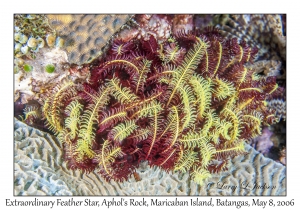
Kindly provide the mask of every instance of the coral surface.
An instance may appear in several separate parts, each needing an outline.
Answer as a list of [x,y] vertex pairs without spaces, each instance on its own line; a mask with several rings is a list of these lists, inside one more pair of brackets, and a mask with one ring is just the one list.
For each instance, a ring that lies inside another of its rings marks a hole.
[[[14,134],[15,138],[15,170],[14,185],[15,195],[286,195],[286,168],[280,164],[264,157],[252,148],[246,145],[247,156],[237,156],[229,161],[230,167],[229,171],[214,175],[204,182],[203,186],[199,186],[192,181],[188,173],[184,174],[166,172],[158,167],[150,167],[146,162],[142,163],[136,171],[135,175],[130,177],[128,181],[121,183],[113,181],[108,182],[95,171],[88,174],[83,173],[78,170],[69,170],[66,165],[62,160],[63,153],[60,141],[46,133],[33,128],[15,119],[15,130]],[[275,188],[273,189],[253,189],[256,183],[262,187],[264,183]],[[244,190],[245,186],[244,182],[250,184]]]
[[260,50],[258,56],[262,59],[282,60],[285,61],[286,57],[286,41],[284,23],[285,18],[283,17],[286,15],[276,15],[268,14],[264,15],[254,14],[253,15],[247,14],[242,15],[219,15],[215,16],[215,22],[222,29],[222,33],[227,36],[237,37],[239,40],[243,40],[250,44],[259,48]]
[[271,109],[275,110],[275,114],[278,119],[281,119],[285,121],[286,119],[286,102],[282,100],[278,99],[273,99],[268,102],[268,107]]
[[248,66],[254,69],[257,73],[263,73],[263,75],[268,76],[276,76],[276,77],[281,79],[285,79],[286,75],[285,76],[284,72],[281,72],[282,68],[282,64],[280,61],[272,60],[259,60],[261,61],[256,61],[256,62]]
[[[194,21],[194,15],[189,14],[183,15],[185,14],[177,14],[173,15],[169,14],[152,14],[154,15],[146,14],[140,14],[134,16],[128,24],[115,36],[122,39],[126,42],[131,40],[134,38],[138,39],[149,40],[152,36],[160,43],[164,42],[172,36],[172,34],[176,34],[180,32],[186,32],[194,30],[195,26]],[[201,28],[203,28],[207,25],[202,25]]]
[[62,161],[61,158],[62,153],[59,141],[55,141],[48,133],[45,133],[27,126],[21,122],[15,119],[14,130],[15,128],[14,137],[14,160],[15,164],[14,169],[15,169],[14,176],[14,187],[15,195],[72,195],[72,193],[64,182],[57,173],[57,170],[61,168]]
[[79,65],[90,61],[97,56],[101,55],[101,50],[107,43],[113,34],[117,32],[121,27],[124,24],[129,20],[132,15],[100,15],[96,14],[78,15],[80,14],[66,15],[56,14],[54,15],[50,14],[46,16],[49,20],[49,24],[56,30],[57,35],[61,36],[64,40],[64,46],[68,53],[68,59],[70,63],[75,63]]

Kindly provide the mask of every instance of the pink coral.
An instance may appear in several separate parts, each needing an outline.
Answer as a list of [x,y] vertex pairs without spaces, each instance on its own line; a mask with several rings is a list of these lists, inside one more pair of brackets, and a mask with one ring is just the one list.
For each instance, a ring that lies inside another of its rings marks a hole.
[[180,14],[176,15],[175,15],[173,19],[172,30],[173,34],[177,34],[181,32],[183,32],[188,33],[188,32],[193,30],[194,28],[194,15],[185,15]]
[[151,36],[155,38],[158,42],[163,42],[170,38],[173,19],[173,15],[165,15],[161,14],[157,15],[144,15],[140,14],[142,15],[136,15],[133,21],[136,23],[136,26],[129,28],[124,29],[119,35],[118,39],[119,38],[125,41],[129,41],[133,39],[134,38],[146,40],[149,40]]
[[270,149],[273,145],[273,142],[271,140],[271,136],[273,135],[273,131],[272,133],[267,127],[262,130],[262,135],[259,136],[253,139],[252,144],[252,145],[255,149],[263,154],[264,154],[268,153]]

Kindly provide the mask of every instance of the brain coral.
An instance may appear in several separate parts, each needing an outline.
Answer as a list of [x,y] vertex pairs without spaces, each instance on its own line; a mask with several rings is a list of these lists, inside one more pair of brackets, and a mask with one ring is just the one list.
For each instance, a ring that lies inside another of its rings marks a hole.
[[245,14],[243,15],[215,15],[215,23],[219,24],[223,34],[227,36],[236,37],[240,40],[244,40],[248,42],[247,43],[257,47],[260,49],[258,57],[266,59],[280,60],[285,61],[286,59],[286,52],[285,19],[285,15],[276,15],[268,14],[264,15],[254,14]]
[[14,160],[15,163],[14,186],[15,195],[72,195],[72,192],[69,190],[67,185],[59,178],[60,176],[56,173],[61,167],[61,158],[62,152],[60,148],[59,142],[52,139],[51,135],[32,128],[15,119],[15,129],[14,138],[15,142]]
[[229,159],[245,153],[244,141],[257,136],[261,134],[261,127],[277,122],[275,111],[267,107],[267,101],[280,96],[284,90],[276,82],[276,77],[259,77],[252,68],[247,68],[245,64],[253,61],[257,49],[250,47],[244,42],[238,43],[236,39],[228,39],[221,36],[218,30],[210,27],[201,32],[189,33],[180,33],[162,43],[158,43],[153,36],[146,40],[134,40],[127,42],[120,40],[114,40],[107,54],[97,65],[92,68],[90,81],[82,85],[77,85],[70,81],[66,81],[53,89],[43,107],[43,112],[49,128],[56,134],[63,144],[67,163],[70,168],[90,172],[97,168],[102,176],[107,180],[123,181],[128,179],[144,160],[151,166],[157,166],[167,171],[178,171],[182,173],[190,172],[192,179],[197,183],[203,186],[205,180],[215,173],[228,170]]
[[[78,170],[73,171],[68,169],[65,162],[62,161],[62,156],[61,143],[54,137],[46,133],[33,128],[15,119],[14,131],[15,145],[15,168],[14,185],[15,195],[286,195],[286,167],[269,159],[264,157],[250,146],[246,145],[247,155],[233,158],[230,162],[231,167],[229,171],[218,174],[214,174],[210,179],[206,180],[203,186],[199,186],[192,181],[188,173],[184,174],[166,172],[158,167],[149,168],[151,167],[143,162],[136,172],[140,179],[136,179],[132,175],[129,180],[122,183],[112,181],[108,182],[95,171],[88,174],[83,173]],[[254,183],[260,184],[267,183],[272,186],[277,186],[273,189],[253,189]],[[228,188],[217,187],[218,182],[223,183],[227,186],[238,186],[235,190]],[[251,183],[247,189],[242,189],[242,182]]]
[[55,29],[58,35],[62,37],[65,41],[64,45],[68,53],[69,62],[71,63],[82,64],[87,62],[94,58],[101,53],[101,49],[106,45],[112,35],[120,29],[122,25],[128,21],[132,15],[98,15],[94,14],[80,15],[76,14],[70,15],[53,15],[49,14],[47,17],[51,26]]

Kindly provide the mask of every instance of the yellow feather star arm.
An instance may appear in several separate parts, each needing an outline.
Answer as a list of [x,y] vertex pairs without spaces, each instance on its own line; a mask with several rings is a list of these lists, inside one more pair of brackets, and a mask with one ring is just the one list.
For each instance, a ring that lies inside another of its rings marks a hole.
[[234,152],[232,151],[240,153],[245,152],[245,145],[244,141],[242,141],[237,144],[230,147],[229,147],[222,149],[216,150],[216,154],[215,152],[216,155],[225,154],[227,157],[227,154],[230,154],[230,152]]
[[125,87],[122,88],[120,85],[120,82],[118,78],[115,77],[110,80],[109,80],[107,85],[110,89],[111,90],[111,94],[121,103],[130,103],[138,101],[138,97],[134,94],[133,94],[129,88]]
[[58,132],[59,132],[64,128],[61,126],[60,117],[61,115],[59,107],[60,109],[62,101],[62,100],[68,96],[71,96],[76,94],[76,92],[74,89],[74,83],[70,81],[64,81],[63,83],[59,85],[54,88],[55,93],[53,99],[51,110],[51,121],[54,126],[54,129]]
[[168,158],[167,156],[163,162],[159,164],[159,166],[163,166],[170,158],[171,156],[172,158],[172,155],[176,152],[176,148],[174,148],[170,154],[169,153]]
[[25,110],[24,108],[24,113],[25,117],[23,121],[27,120],[29,118],[27,117],[34,116],[32,117],[36,118],[40,117],[40,113],[38,109],[38,107],[33,105],[34,106],[26,106]]
[[256,91],[261,93],[264,91],[259,88],[254,88],[250,87],[252,88],[247,88],[239,89],[239,92],[246,91]]
[[204,72],[208,72],[209,66],[209,56],[207,51],[205,48],[205,58],[204,56],[205,60],[205,68]]
[[229,135],[231,127],[233,126],[232,123],[225,120],[218,120],[217,125],[217,129],[220,135],[221,133],[222,137],[226,139],[226,140],[230,140],[231,138],[231,136]]
[[50,98],[47,98],[44,103],[43,108],[42,106],[42,111],[46,119],[46,126],[47,126],[49,130],[53,131],[56,136],[59,132],[56,130],[55,125],[52,120],[51,114],[51,110],[52,104],[50,100]]
[[87,110],[85,110],[81,118],[80,124],[79,137],[79,141],[82,141],[86,143],[77,146],[77,151],[85,153],[91,152],[86,150],[90,148],[84,145],[91,145],[95,137],[96,128],[94,127],[95,123],[100,123],[98,122],[99,110],[108,102],[109,98],[108,95],[109,91],[109,87],[102,87],[93,99],[91,106],[90,104]]
[[103,168],[105,171],[107,175],[112,176],[112,169],[109,165],[118,157],[121,157],[123,154],[120,147],[112,146],[110,145],[110,141],[106,140],[105,140],[102,147],[101,153],[96,156],[97,161],[98,159],[99,165],[99,166]]
[[162,138],[165,133],[170,130],[171,132],[175,131],[170,128],[174,128],[174,126],[177,122],[176,121],[178,117],[177,116],[177,109],[176,109],[176,113],[173,111],[175,111],[174,107],[173,109],[172,107],[168,115],[166,123],[167,127],[166,125],[163,131],[159,137],[159,139]]
[[83,161],[85,156],[87,156],[87,158],[91,158],[90,159],[94,157],[95,156],[95,152],[92,150],[91,146],[92,145],[88,143],[88,142],[81,139],[79,140],[78,141],[76,146],[75,154],[77,154],[77,158],[76,161],[81,162]]
[[237,79],[239,82],[238,87],[239,89],[240,85],[246,81],[248,73],[249,73],[249,69],[248,69],[245,67],[244,67],[242,72],[241,72],[237,75]]
[[245,109],[250,103],[254,100],[255,96],[245,101],[239,102],[237,105],[238,109],[241,110]]
[[146,104],[152,102],[150,101],[154,101],[157,97],[161,96],[162,92],[159,92],[155,94],[144,100],[137,102],[133,102],[135,103],[128,104],[128,106],[126,106],[125,111],[131,110],[132,109]]
[[147,117],[153,117],[155,113],[158,113],[163,110],[162,105],[157,101],[155,100],[148,103],[149,104],[144,104],[140,109],[131,116],[131,118],[135,117],[136,115],[140,118],[141,118],[149,116]]
[[241,125],[242,123],[241,111],[233,107],[223,107],[225,108],[221,111],[221,115],[222,115],[229,120],[232,124],[233,125],[232,128],[231,135],[230,133],[231,138],[230,142],[232,143],[233,141],[237,140],[237,139],[240,135],[240,134],[242,127]]
[[170,85],[171,85],[172,89],[169,99],[167,103],[167,107],[169,105],[172,99],[177,91],[178,87],[182,84],[183,81],[187,81],[189,78],[193,73],[200,61],[203,56],[208,45],[205,41],[198,39],[200,40],[196,42],[191,50],[189,50],[183,61],[181,66],[179,66],[175,71],[179,74],[175,74]]
[[201,131],[201,135],[206,136],[210,133],[209,132],[210,128],[214,126],[217,122],[218,118],[214,110],[213,111],[212,109],[208,111],[205,115],[206,116],[205,118],[206,120],[204,125]]
[[189,171],[193,164],[197,161],[198,161],[197,153],[193,151],[189,150],[185,150],[181,158],[176,162],[175,166],[174,171],[179,171],[183,173],[185,173]]
[[153,147],[156,140],[157,133],[158,129],[158,115],[156,111],[156,109],[154,109],[154,117],[153,115],[154,120],[152,121],[154,121],[152,125],[153,125],[153,128],[152,129],[153,133],[149,135],[153,136],[152,137],[151,144],[146,156],[146,160],[148,158],[151,152]]
[[146,59],[145,59],[141,62],[143,63],[142,67],[139,71],[138,77],[134,77],[133,79],[136,83],[136,88],[135,93],[138,93],[138,91],[141,85],[145,83],[147,73],[150,71],[150,68],[152,61],[150,61]]
[[193,172],[191,174],[192,180],[196,183],[200,185],[200,186],[203,185],[205,180],[211,177],[211,173],[208,171],[202,168],[197,168],[195,165],[193,168]]
[[119,143],[127,137],[135,130],[138,128],[138,127],[133,120],[129,120],[131,121],[126,121],[123,123],[119,124],[116,126],[110,131],[111,137],[114,141],[118,141]]
[[261,113],[256,111],[254,111],[247,115],[244,115],[242,116],[245,122],[243,123],[248,124],[249,124],[252,129],[252,136],[250,137],[254,138],[261,134],[261,127],[263,119],[263,117]]
[[128,138],[133,139],[135,139],[139,141],[145,140],[149,135],[151,131],[149,128],[140,128],[136,130],[135,130],[133,134],[128,137]]
[[216,128],[213,129],[213,130],[209,132],[208,137],[209,141],[211,141],[216,144],[219,144],[220,140],[220,133],[221,131]]
[[277,83],[273,86],[275,87],[268,93],[271,94],[279,87]]
[[196,96],[196,101],[193,103],[197,104],[198,108],[197,113],[199,119],[201,119],[203,118],[206,111],[207,110],[208,110],[211,104],[211,98],[212,88],[212,84],[210,79],[207,79],[207,80],[200,76],[194,75],[193,75],[190,81],[189,81],[192,86]]
[[184,122],[181,130],[183,130],[186,128],[193,126],[196,120],[196,110],[193,104],[193,103],[195,100],[192,89],[187,85],[182,86],[184,87],[179,87],[179,92],[181,96],[184,108],[183,108],[185,115],[183,120]]
[[201,166],[205,168],[207,168],[207,167],[209,163],[212,159],[213,158],[215,153],[216,153],[216,149],[215,149],[214,145],[213,145],[210,143],[204,142],[206,141],[200,141],[200,145],[201,151],[200,149],[201,157]]
[[226,99],[226,98],[231,96],[235,94],[235,90],[234,85],[230,82],[228,82],[224,80],[217,78],[216,77],[213,81],[215,85],[216,89],[215,87],[214,94],[216,95],[217,99],[222,100]]
[[219,48],[218,47],[219,51],[217,54],[218,56],[217,55],[218,59],[217,64],[214,71],[213,76],[216,75],[217,72],[219,68],[220,62],[221,64],[222,52],[222,44],[218,41],[217,41]]
[[182,136],[179,141],[183,144],[185,148],[189,148],[200,147],[202,144],[202,142],[207,142],[207,136],[205,135],[201,135],[201,133],[197,132],[190,131],[185,135]]
[[64,129],[59,133],[57,135],[58,140],[62,143],[68,143],[66,144],[71,145],[71,141],[74,139],[70,139],[70,134],[72,134],[65,129]]
[[82,106],[77,100],[72,102],[66,107],[65,113],[70,117],[67,117],[65,120],[65,127],[70,129],[70,138],[73,139],[77,136],[78,132],[78,125],[80,118],[80,114],[83,108],[83,104]]
[[170,125],[170,129],[173,134],[172,136],[172,140],[169,144],[169,146],[161,153],[163,153],[169,150],[175,143],[178,137],[179,133],[179,120],[178,111],[176,107],[177,106],[172,106],[172,111],[171,111],[174,117],[174,121],[172,122],[175,122]]
[[127,112],[125,111],[119,111],[112,115],[109,115],[105,113],[102,116],[104,117],[100,123],[100,125],[107,123],[108,123],[115,120],[116,119],[121,119],[126,120],[127,116]]
[[119,60],[107,61],[103,67],[104,68],[110,65],[118,63],[122,63],[126,65],[130,66],[134,69],[135,69],[136,72],[139,72],[139,70],[137,66],[131,62],[130,62],[126,60],[118,59]]

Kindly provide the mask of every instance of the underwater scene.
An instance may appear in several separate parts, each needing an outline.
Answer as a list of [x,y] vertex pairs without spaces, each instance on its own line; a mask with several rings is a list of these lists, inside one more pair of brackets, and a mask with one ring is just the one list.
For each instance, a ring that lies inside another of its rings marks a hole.
[[14,192],[14,196],[31,195],[185,195],[209,196],[252,195],[286,195],[286,15],[270,14],[215,15],[210,14],[14,14]]

